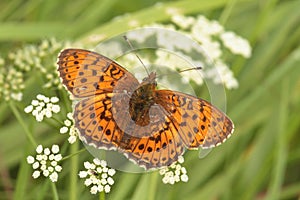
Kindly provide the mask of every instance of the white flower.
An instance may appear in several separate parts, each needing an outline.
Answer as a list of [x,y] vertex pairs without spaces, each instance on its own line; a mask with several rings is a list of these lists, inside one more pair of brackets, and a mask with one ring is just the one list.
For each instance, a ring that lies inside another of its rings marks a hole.
[[111,189],[111,187],[114,183],[114,181],[112,177],[115,173],[115,170],[107,167],[107,165],[106,161],[95,158],[94,160],[93,158],[93,163],[88,162],[88,161],[84,162],[84,168],[87,170],[83,171],[80,171],[78,175],[79,175],[80,178],[85,178],[85,182],[84,183],[87,187],[91,187],[90,192],[93,194],[104,191],[105,193],[109,193]]
[[170,184],[172,185],[178,182],[180,182],[180,180],[183,182],[187,182],[188,180],[187,172],[185,168],[182,166],[180,165],[184,162],[184,158],[181,156],[179,156],[177,162],[170,164],[172,165],[168,167],[164,167],[160,169],[159,173],[163,176],[162,181],[165,184]]
[[249,58],[251,55],[251,47],[248,41],[241,37],[236,35],[234,32],[224,32],[226,33],[222,33],[220,37],[223,43],[232,53],[241,55],[246,58]]
[[0,66],[0,102],[3,98],[3,100],[7,101],[11,100],[20,101],[22,100],[23,94],[22,92],[25,87],[23,77],[24,76],[22,72],[16,69],[11,66]]
[[181,15],[173,15],[172,17],[172,21],[181,28],[184,29],[190,28],[195,22],[195,18],[193,17],[189,17]]
[[38,145],[36,149],[37,156],[36,154],[35,158],[32,156],[28,156],[27,159],[27,163],[32,165],[32,168],[35,170],[32,175],[35,179],[39,177],[42,173],[44,177],[49,177],[49,179],[53,182],[57,182],[58,176],[58,172],[61,172],[62,168],[58,163],[62,158],[61,154],[57,154],[59,153],[59,146],[57,145],[52,145],[51,151],[50,152],[50,148],[43,148],[43,146],[42,145]]
[[32,100],[31,105],[25,107],[24,112],[27,113],[32,113],[33,117],[34,115],[36,119],[39,123],[40,122],[44,119],[45,115],[48,118],[52,117],[52,113],[56,113],[60,112],[60,106],[53,103],[57,103],[58,102],[58,98],[56,97],[52,97],[50,98],[40,94],[38,94],[36,98],[38,99],[36,100]]
[[60,128],[60,132],[61,134],[65,134],[65,133],[69,132],[69,136],[68,141],[70,144],[74,144],[72,143],[76,142],[78,135],[78,131],[76,127],[75,129],[74,123],[75,125],[74,120],[72,114],[73,113],[69,113],[67,114],[67,118],[68,119],[64,120],[64,125],[66,125]]

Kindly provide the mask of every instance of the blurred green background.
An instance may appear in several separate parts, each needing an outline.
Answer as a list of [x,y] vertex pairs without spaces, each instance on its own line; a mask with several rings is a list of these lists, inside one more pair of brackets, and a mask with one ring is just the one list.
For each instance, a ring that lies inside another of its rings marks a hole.
[[[170,17],[161,11],[162,8],[180,8],[183,14],[189,15],[204,14],[207,18],[218,20],[228,30],[232,30],[249,40],[253,49],[253,56],[247,60],[240,57],[231,60],[229,64],[240,84],[238,89],[227,92],[228,114],[235,123],[235,133],[227,142],[214,150],[204,159],[195,159],[197,152],[187,152],[185,166],[191,179],[186,183],[180,183],[173,185],[164,185],[159,178],[154,181],[151,174],[139,174],[117,173],[111,193],[106,196],[107,199],[268,199],[300,199],[300,51],[300,0],[210,0],[163,1],[145,0],[138,1],[104,0],[67,0],[63,1],[55,0],[0,0],[0,55],[5,58],[9,52],[19,48],[28,43],[38,43],[45,38],[54,37],[60,40],[85,41],[91,33],[102,33],[113,35],[129,30],[127,22],[132,19],[138,19],[141,25],[156,22],[168,22]],[[0,199],[52,199],[50,183],[43,178],[36,180],[31,179],[32,168],[26,163],[26,157],[34,150],[27,140],[21,125],[17,121],[7,102],[0,100]],[[56,186],[60,199],[96,199],[99,197],[91,195],[81,180],[72,179],[76,183],[70,183],[68,168],[82,168],[82,157],[77,163],[65,161],[63,165],[64,169]],[[48,124],[29,123],[29,128],[35,130],[39,143],[46,145],[62,142],[62,136]],[[27,91],[23,102],[16,103],[23,119],[28,117],[22,110],[37,93],[34,89],[31,93]],[[121,16],[118,20],[112,20],[115,16]],[[154,187],[148,186],[154,183]]]

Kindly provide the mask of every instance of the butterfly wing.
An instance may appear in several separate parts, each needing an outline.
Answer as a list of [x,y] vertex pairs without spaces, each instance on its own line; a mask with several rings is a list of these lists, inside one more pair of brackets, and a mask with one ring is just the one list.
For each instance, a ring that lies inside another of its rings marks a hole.
[[65,49],[60,54],[58,58],[58,70],[63,83],[66,87],[76,98],[85,98],[78,102],[75,107],[73,116],[75,121],[75,125],[79,132],[79,137],[88,144],[92,145],[98,148],[107,149],[114,149],[118,147],[118,144],[123,133],[116,125],[116,123],[112,115],[112,100],[113,96],[122,93],[124,88],[134,88],[138,86],[138,81],[132,74],[115,62],[97,53],[86,50],[76,49]]
[[125,154],[128,158],[146,169],[157,168],[170,165],[177,160],[179,156],[183,154],[185,150],[184,145],[181,140],[177,133],[177,129],[176,127],[169,117],[165,115],[164,110],[160,105],[153,105],[150,110],[150,123],[147,127],[146,131],[144,127],[137,127],[134,132],[140,133],[144,133],[144,136],[139,137],[134,135],[129,135],[129,131],[125,133],[120,143],[120,151]]
[[125,69],[115,62],[106,57],[94,52],[86,50],[78,49],[64,49],[60,54],[58,58],[58,70],[63,83],[67,88],[74,96],[79,98],[88,97],[104,93],[112,93],[114,90],[114,88],[118,81],[123,80],[123,83],[127,83],[131,85],[139,85],[138,80],[130,73]]
[[156,103],[160,104],[164,109],[168,117],[174,124],[176,128],[181,139],[186,147],[190,149],[194,149],[199,147],[206,148],[210,148],[218,145],[225,141],[232,133],[234,130],[234,126],[231,120],[221,111],[208,102],[202,99],[199,99],[193,96],[178,92],[174,91],[166,90],[156,90]]

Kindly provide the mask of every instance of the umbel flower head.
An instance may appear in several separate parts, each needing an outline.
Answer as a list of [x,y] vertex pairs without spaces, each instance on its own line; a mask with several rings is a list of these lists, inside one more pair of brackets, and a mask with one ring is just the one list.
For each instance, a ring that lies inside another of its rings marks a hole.
[[59,154],[59,146],[57,145],[52,145],[51,151],[49,148],[43,148],[42,144],[37,146],[36,151],[37,155],[35,157],[31,156],[27,156],[27,163],[32,165],[32,167],[34,171],[32,175],[34,179],[35,179],[42,175],[49,178],[52,182],[57,182],[58,178],[58,173],[61,172],[62,168],[58,163],[62,158],[61,154]]
[[52,117],[52,113],[56,113],[60,112],[60,106],[56,104],[60,100],[56,97],[50,97],[50,98],[40,94],[38,94],[36,98],[37,98],[36,100],[32,100],[31,105],[28,106],[24,109],[25,113],[32,113],[33,117],[34,115],[36,119],[39,123],[40,122],[44,119],[45,115],[47,118],[51,118]]
[[184,162],[184,158],[181,156],[180,155],[177,162],[175,162],[168,167],[164,167],[158,172],[163,176],[162,180],[164,184],[169,184],[173,185],[174,183],[182,181],[183,182],[187,182],[188,180],[187,172],[185,168],[186,167],[184,167],[180,165]]
[[106,161],[95,158],[94,160],[93,158],[93,163],[88,162],[88,161],[84,162],[85,171],[80,171],[79,173],[79,177],[81,178],[85,178],[85,182],[84,183],[87,187],[91,187],[89,191],[93,194],[100,192],[110,193],[111,187],[114,183],[114,181],[112,178],[116,172],[115,169],[109,168]]

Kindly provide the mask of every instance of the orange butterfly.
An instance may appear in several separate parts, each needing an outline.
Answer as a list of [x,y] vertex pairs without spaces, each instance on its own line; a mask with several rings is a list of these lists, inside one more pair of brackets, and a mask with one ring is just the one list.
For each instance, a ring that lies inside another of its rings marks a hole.
[[221,111],[206,101],[187,94],[168,90],[156,90],[156,74],[153,72],[140,83],[131,73],[115,62],[95,52],[79,49],[65,49],[60,53],[58,63],[59,67],[58,69],[64,85],[75,97],[82,99],[76,104],[74,112],[75,126],[79,131],[81,140],[88,144],[100,149],[117,150],[122,153],[127,157],[146,169],[168,166],[177,161],[178,157],[184,153],[185,149],[194,149],[199,147],[206,148],[210,148],[220,144],[226,140],[233,132],[234,126],[231,120]]

